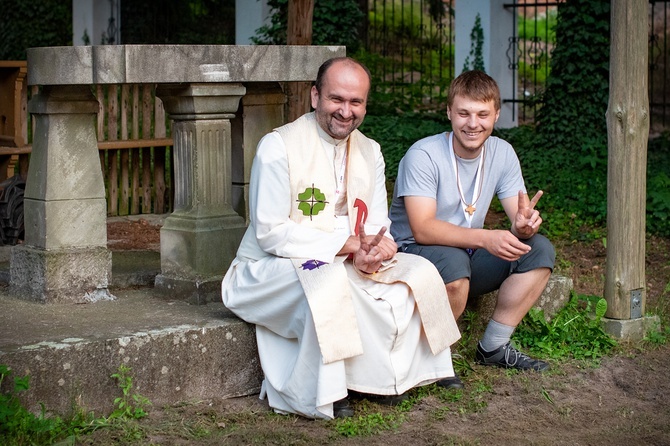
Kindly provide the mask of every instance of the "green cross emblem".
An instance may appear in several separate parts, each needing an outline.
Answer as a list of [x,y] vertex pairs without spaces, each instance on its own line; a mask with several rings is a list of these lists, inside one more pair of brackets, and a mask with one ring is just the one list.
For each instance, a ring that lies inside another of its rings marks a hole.
[[315,188],[313,183],[311,188],[306,188],[304,192],[298,194],[298,203],[299,201],[298,209],[302,212],[304,216],[309,216],[310,218],[325,209],[327,203],[325,195],[321,192],[319,188]]

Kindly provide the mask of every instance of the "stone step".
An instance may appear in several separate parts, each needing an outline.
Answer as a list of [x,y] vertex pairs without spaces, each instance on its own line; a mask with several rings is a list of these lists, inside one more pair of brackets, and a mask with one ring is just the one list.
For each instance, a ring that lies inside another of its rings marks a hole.
[[[30,390],[21,393],[22,402],[33,411],[39,412],[40,403],[55,413],[66,414],[75,406],[106,415],[114,409],[113,400],[121,395],[121,390],[111,376],[123,365],[130,367],[133,387],[131,392],[145,396],[155,405],[173,404],[177,402],[248,395],[259,392],[262,373],[257,355],[254,328],[235,317],[220,303],[197,305],[157,298],[152,288],[110,290],[118,299],[90,304],[47,305],[19,300],[7,295],[6,290],[0,290],[0,363],[9,366],[15,376],[30,375]],[[10,380],[4,380],[3,391],[7,389]]]
[[[173,404],[185,401],[233,397],[258,393],[262,377],[253,327],[237,318],[219,302],[211,302],[206,305],[194,305],[183,300],[166,298],[165,293],[151,287],[155,276],[160,270],[160,258],[157,252],[113,252],[113,275],[111,292],[117,300],[83,304],[44,304],[16,299],[8,294],[7,287],[0,286],[0,363],[9,366],[16,376],[30,375],[30,389],[20,394],[22,400],[32,411],[39,412],[41,402],[54,413],[67,414],[74,406],[105,415],[114,409],[113,400],[121,395],[121,390],[112,376],[122,365],[129,366],[133,384],[132,392],[145,396],[155,405]],[[572,287],[572,279],[553,275],[538,304],[549,315],[555,314],[569,298]],[[477,301],[475,308],[481,321],[488,320],[495,304],[496,293],[490,293]],[[0,274],[4,268],[0,249]],[[7,390],[10,380],[5,380],[2,390]]]

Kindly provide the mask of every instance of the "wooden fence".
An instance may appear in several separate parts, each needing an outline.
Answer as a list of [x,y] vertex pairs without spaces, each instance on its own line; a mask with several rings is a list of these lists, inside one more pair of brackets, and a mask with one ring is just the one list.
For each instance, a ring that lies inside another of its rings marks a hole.
[[173,194],[171,167],[171,153],[172,139],[167,136],[166,116],[161,100],[155,97],[155,85],[124,84],[116,85],[96,86],[96,96],[100,104],[97,127],[101,164],[105,182],[108,208],[108,215],[130,215],[151,213],[162,214],[172,210]]
[[[107,198],[107,212],[108,216],[145,214],[152,213],[161,214],[173,211],[174,192],[171,155],[173,143],[162,102],[155,95],[155,84],[124,84],[120,85],[97,85],[92,87],[100,105],[97,123],[98,145]],[[12,113],[12,129],[1,129],[3,133],[17,136],[0,140],[0,173],[0,181],[17,174],[26,180],[32,146],[28,143],[33,132],[28,131],[33,128],[27,109],[28,98],[38,92],[38,87],[27,88],[25,84],[25,62],[7,62],[0,65],[0,75],[5,82],[0,84],[3,90],[11,90],[1,98],[11,101],[3,115]]]

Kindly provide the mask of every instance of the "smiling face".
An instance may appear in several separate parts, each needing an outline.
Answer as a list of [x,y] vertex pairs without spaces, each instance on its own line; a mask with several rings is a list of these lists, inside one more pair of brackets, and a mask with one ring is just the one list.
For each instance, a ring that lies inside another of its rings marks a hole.
[[478,156],[486,139],[491,135],[499,114],[494,101],[480,101],[472,99],[462,95],[456,95],[453,99],[452,103],[447,109],[447,113],[452,125],[454,136],[454,150],[457,155],[463,158],[473,159]]
[[367,97],[370,86],[369,77],[363,68],[356,64],[348,61],[339,61],[332,64],[324,74],[320,92],[315,85],[311,91],[311,104],[314,109],[317,122],[325,132],[335,139],[344,139],[362,123],[366,113],[366,107]]

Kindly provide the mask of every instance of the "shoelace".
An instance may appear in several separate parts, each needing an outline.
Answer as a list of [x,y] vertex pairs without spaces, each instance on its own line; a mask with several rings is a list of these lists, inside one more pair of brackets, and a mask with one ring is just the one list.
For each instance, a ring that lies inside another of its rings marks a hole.
[[[507,364],[511,366],[515,366],[519,362],[522,360],[526,360],[533,363],[533,360],[527,355],[519,351],[512,346],[508,343],[505,347],[505,360]],[[510,356],[514,355],[514,360],[512,363],[510,360]]]

